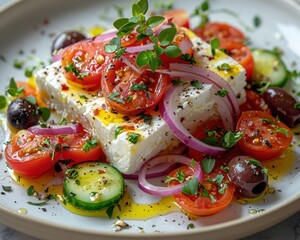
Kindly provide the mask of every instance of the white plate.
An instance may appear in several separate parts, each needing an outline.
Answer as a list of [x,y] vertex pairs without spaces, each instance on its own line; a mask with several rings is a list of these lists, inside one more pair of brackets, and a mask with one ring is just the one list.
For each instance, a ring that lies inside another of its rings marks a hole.
[[[42,211],[39,207],[27,205],[26,201],[32,201],[24,189],[14,184],[7,175],[4,159],[0,160],[0,185],[13,185],[14,192],[0,195],[0,221],[11,227],[28,234],[44,239],[113,239],[154,238],[154,237],[179,239],[183,238],[192,239],[221,239],[239,238],[262,230],[284,219],[300,210],[300,173],[300,157],[297,157],[289,173],[273,186],[276,190],[275,194],[266,196],[264,200],[250,205],[233,204],[219,214],[194,221],[188,219],[185,215],[178,213],[158,217],[144,221],[127,221],[132,227],[127,230],[116,233],[112,226],[113,220],[83,217],[70,213],[54,201],[45,207],[47,211]],[[25,58],[32,53],[45,61],[49,60],[50,48],[54,33],[59,33],[65,30],[83,28],[90,28],[96,25],[112,25],[107,21],[101,20],[100,16],[104,13],[113,20],[116,15],[115,11],[107,7],[113,4],[123,6],[128,3],[124,1],[107,1],[91,0],[87,1],[73,0],[58,0],[46,1],[33,0],[29,1],[22,1],[11,8],[7,9],[0,14],[0,55],[5,56],[6,62],[0,61],[1,93],[13,75],[16,79],[24,79],[23,72],[12,67],[14,59]],[[252,27],[254,16],[260,16],[262,20],[262,26],[247,33],[253,45],[268,48],[279,47],[283,49],[285,53],[284,58],[289,69],[300,67],[300,40],[299,19],[300,9],[298,5],[291,1],[269,0],[262,1],[258,0],[247,1],[231,0],[216,0],[211,3],[211,9],[226,8],[238,13],[243,22]],[[244,25],[240,20],[228,14],[220,13],[211,15],[213,19],[223,20],[232,23],[245,30]],[[177,0],[176,6],[186,8],[191,12],[199,1],[188,1]],[[265,211],[252,215],[248,214],[248,209],[265,209]],[[18,210],[23,207],[29,212],[25,215],[18,214]],[[187,225],[191,223],[195,225],[194,229],[187,230]],[[145,233],[139,232],[142,227]],[[22,49],[24,55],[19,55]]]

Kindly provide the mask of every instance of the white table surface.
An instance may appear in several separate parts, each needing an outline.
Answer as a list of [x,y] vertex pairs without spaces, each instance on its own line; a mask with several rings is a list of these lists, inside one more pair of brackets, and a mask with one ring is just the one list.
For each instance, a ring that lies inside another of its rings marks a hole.
[[[263,231],[242,239],[243,240],[300,240],[300,211],[284,221],[267,229]],[[16,231],[12,228],[0,223],[0,240],[37,240],[39,239],[24,234],[20,232]],[[0,0],[0,8],[7,4],[12,0]],[[300,3],[300,0],[296,0],[299,1]]]

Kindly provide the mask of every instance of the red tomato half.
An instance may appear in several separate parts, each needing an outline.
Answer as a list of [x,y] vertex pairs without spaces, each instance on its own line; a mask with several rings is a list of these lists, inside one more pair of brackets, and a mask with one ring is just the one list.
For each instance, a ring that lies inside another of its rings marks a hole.
[[233,26],[226,23],[220,22],[210,22],[201,27],[200,27],[194,30],[195,33],[205,41],[208,42],[214,38],[218,38],[221,42],[225,40],[227,41],[231,41],[242,42],[245,40],[245,36],[240,30]]
[[[229,182],[227,175],[223,172],[218,169],[212,173],[208,175],[204,175],[203,183],[201,183],[202,187],[198,191],[197,195],[189,195],[182,193],[175,194],[174,197],[176,201],[186,213],[195,216],[206,216],[215,214],[223,210],[227,206],[229,205],[232,200],[234,195],[235,189],[234,185]],[[177,169],[173,171],[168,175],[171,177],[176,177],[178,171],[182,171],[185,176],[189,176],[193,173],[190,167],[185,166]],[[219,173],[224,177],[221,185],[219,186],[216,182],[211,180],[216,178]],[[178,181],[172,181],[169,185],[174,185],[178,184]],[[220,190],[225,183],[227,187],[224,188],[224,192]],[[203,189],[204,187],[206,192],[205,194]]]
[[167,11],[162,14],[166,19],[172,19],[172,22],[179,27],[182,27],[189,28],[190,24],[189,23],[189,16],[187,12],[183,9],[174,9]]
[[101,77],[103,72],[109,61],[109,56],[104,50],[104,44],[95,42],[79,42],[67,48],[63,54],[62,59],[62,65],[64,69],[66,78],[73,83],[86,90],[96,90],[100,88],[101,82]]
[[27,177],[31,178],[38,177],[42,175],[52,167],[54,166],[58,159],[58,154],[50,148],[59,142],[57,136],[49,136],[35,135],[26,130],[21,130],[13,137],[10,143],[6,146],[5,151],[5,156],[7,161],[12,168],[18,173]]
[[246,76],[247,80],[251,79],[252,74],[254,70],[254,60],[252,56],[252,54],[250,50],[247,46],[240,42],[228,41],[221,41],[220,47],[218,48],[222,49],[226,49],[226,54],[228,55],[238,62],[245,68],[246,72]]
[[247,111],[243,112],[237,124],[237,130],[243,132],[243,137],[238,143],[238,145],[242,150],[246,154],[261,161],[273,159],[280,156],[288,147],[292,141],[293,135],[292,131],[283,123],[271,115],[267,112],[261,111]]
[[252,90],[246,90],[246,102],[244,103],[240,106],[241,110],[242,111],[257,110],[266,111],[270,113],[271,113],[270,108],[269,110],[268,106],[263,98],[256,92]]
[[69,135],[65,136],[61,139],[62,142],[68,146],[69,147],[65,149],[61,152],[60,159],[65,160],[71,160],[70,164],[67,166],[71,167],[75,164],[76,164],[87,161],[96,161],[100,160],[103,161],[105,160],[105,156],[99,143],[95,146],[93,146],[89,147],[86,152],[84,146],[86,143],[87,145],[87,141],[92,141],[92,137],[88,134],[84,134],[80,133],[82,134]]
[[115,59],[107,69],[102,79],[102,92],[111,108],[122,114],[137,114],[149,109],[155,107],[162,97],[165,91],[166,86],[168,82],[168,79],[166,75],[144,70],[140,75],[132,69],[128,67],[125,63],[118,59]]

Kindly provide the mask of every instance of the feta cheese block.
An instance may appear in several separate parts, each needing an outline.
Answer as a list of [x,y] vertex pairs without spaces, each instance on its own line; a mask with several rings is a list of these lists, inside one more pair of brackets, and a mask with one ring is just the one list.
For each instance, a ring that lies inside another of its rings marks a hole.
[[[41,96],[48,106],[63,116],[71,120],[77,120],[99,140],[109,162],[123,173],[130,174],[138,171],[143,163],[163,151],[166,152],[174,150],[179,146],[180,142],[174,135],[168,126],[161,117],[158,110],[153,112],[138,116],[127,116],[111,111],[100,92],[87,92],[72,85],[64,76],[60,60],[37,72],[35,79]],[[240,102],[244,101],[245,71],[239,64],[219,50],[213,58],[211,55],[210,45],[204,42],[199,38],[190,33],[189,36],[193,42],[194,56],[200,66],[206,67],[215,72],[225,79],[232,87]],[[179,94],[177,106],[174,110],[178,116],[182,121],[183,125],[192,132],[200,123],[205,121],[217,114],[217,108],[212,96],[212,86],[204,83],[203,88],[199,89],[191,86],[187,88]],[[233,70],[229,72],[218,70],[218,66],[225,62],[230,65]],[[136,142],[130,141],[130,137],[137,133],[139,134]],[[121,127],[122,131],[117,131]]]

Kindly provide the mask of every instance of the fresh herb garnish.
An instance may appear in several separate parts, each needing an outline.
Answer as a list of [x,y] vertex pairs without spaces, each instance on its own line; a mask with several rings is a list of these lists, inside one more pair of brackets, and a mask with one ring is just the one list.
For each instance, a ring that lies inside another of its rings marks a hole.
[[6,186],[2,185],[2,189],[6,192],[12,192],[12,187],[10,186]]
[[259,16],[255,16],[253,20],[253,23],[256,28],[260,27],[261,25],[262,20],[261,19]]
[[265,118],[261,118],[261,121],[265,123],[272,124],[270,125],[275,125],[276,124],[274,120],[272,119]]
[[28,201],[27,203],[31,205],[38,206],[42,206],[47,205],[47,201],[39,202],[34,202]]
[[27,195],[29,196],[33,196],[35,193],[34,186],[32,185],[30,185],[27,190]]
[[172,182],[173,181],[178,181],[179,183],[183,183],[185,179],[185,175],[182,171],[178,171],[176,174],[176,176],[174,177],[167,176],[167,180],[166,178],[165,183],[167,183],[167,184]]
[[67,61],[67,66],[64,67],[65,71],[68,72],[72,72],[78,79],[82,80],[82,76],[81,71],[77,68],[73,62],[72,63],[68,62]]
[[204,172],[208,174],[212,171],[215,165],[216,160],[214,158],[208,157],[210,158],[204,158],[201,163],[201,166]]
[[144,122],[145,123],[149,125],[153,124],[152,123],[152,121],[153,117],[149,114],[141,114],[141,118]]
[[71,179],[76,179],[79,175],[78,171],[76,169],[72,168],[66,170],[66,175]]
[[277,129],[273,132],[271,133],[280,133],[284,134],[287,138],[289,137],[290,133],[286,128],[281,128]]
[[205,24],[209,22],[209,15],[208,11],[210,6],[209,5],[209,0],[205,0],[197,7],[195,9],[191,16],[192,17],[200,17],[200,20],[199,27],[203,27]]
[[221,140],[222,146],[226,148],[231,148],[243,137],[243,133],[238,131],[237,132],[227,131],[224,135]]
[[141,90],[147,91],[147,86],[148,88],[147,84],[141,83],[135,83],[131,85],[130,88],[131,91],[143,91]]
[[7,105],[7,101],[5,96],[0,95],[0,109],[2,109],[6,107]]
[[222,89],[217,91],[216,94],[217,96],[224,97],[229,94],[229,91],[226,89],[222,88]]
[[184,183],[184,184],[181,191],[182,193],[190,195],[196,195],[198,191],[199,187],[199,182],[197,177],[193,177],[195,178],[192,178]]
[[14,78],[12,78],[10,79],[9,88],[7,89],[7,93],[12,96],[15,97],[17,97],[22,94],[25,88],[24,86],[18,87],[16,82]]
[[203,88],[203,84],[197,80],[192,80],[191,82],[191,86],[192,86],[198,89],[202,89]]
[[86,141],[83,146],[82,148],[84,152],[89,152],[92,147],[96,147],[98,144],[98,140],[95,138],[90,139],[86,140]]
[[30,78],[31,77],[33,76],[33,72],[35,71],[37,67],[35,66],[31,67],[27,67],[25,70],[25,73],[24,73],[26,77]]
[[226,71],[230,71],[231,70],[231,66],[227,63],[222,63],[221,65],[217,66],[217,68],[220,72],[220,70]]
[[125,104],[125,101],[121,98],[117,97],[120,96],[120,93],[115,91],[115,92],[112,93],[107,96],[108,98],[115,101],[120,103]]
[[114,138],[117,139],[118,135],[122,132],[123,128],[122,126],[119,126],[115,129],[114,134]]
[[141,136],[140,134],[136,133],[130,133],[126,139],[130,142],[134,144],[136,144]]
[[195,228],[195,225],[192,223],[191,223],[187,225],[187,230]]
[[24,65],[24,61],[16,59],[15,59],[13,64],[15,68],[20,69],[22,69]]
[[220,45],[220,43],[219,39],[215,38],[213,38],[210,42],[212,56],[215,56],[216,52],[216,48],[217,50]]
[[115,205],[111,205],[111,206],[107,208],[106,213],[109,218],[112,218],[114,209],[115,207]]
[[195,59],[192,55],[188,54],[183,54],[180,56],[180,60],[181,59],[191,64],[196,64],[196,60]]
[[296,102],[293,107],[295,109],[300,109],[300,102]]
[[180,79],[181,78],[177,78],[172,80],[171,79],[171,83],[175,86],[181,85],[185,85],[189,83],[187,82],[185,82]]

